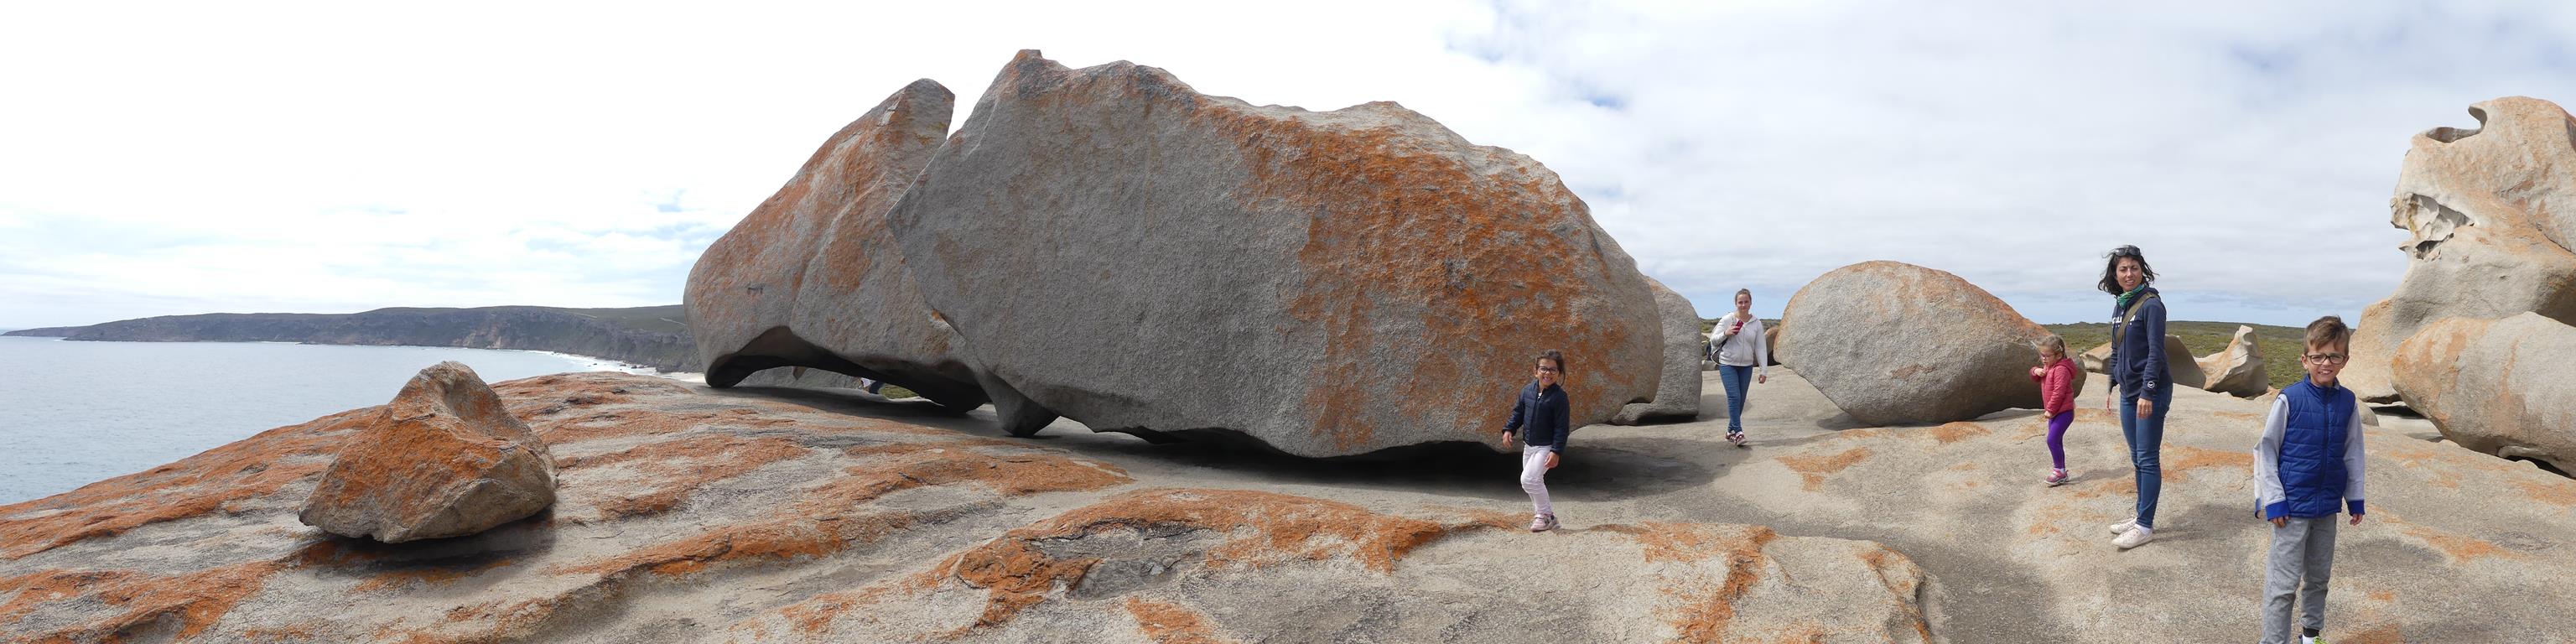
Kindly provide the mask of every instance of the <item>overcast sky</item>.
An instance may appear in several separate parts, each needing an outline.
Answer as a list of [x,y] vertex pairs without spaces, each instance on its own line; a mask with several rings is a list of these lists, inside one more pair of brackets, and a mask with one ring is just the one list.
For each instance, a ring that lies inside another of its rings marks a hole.
[[633,306],[678,303],[686,272],[702,249],[782,183],[825,137],[915,77],[946,83],[964,111],[1017,49],[1036,48],[1073,67],[1125,60],[1168,69],[1203,92],[1319,110],[1390,99],[1435,118],[1474,141],[1530,154],[1560,174],[1640,264],[1717,316],[1736,287],[1752,288],[1766,317],[1813,276],[1849,263],[1888,258],[1958,272],[2042,323],[2105,319],[2108,297],[2091,290],[2109,246],[2143,246],[2176,318],[2298,324],[2324,313],[2348,316],[2390,292],[2406,266],[2386,206],[2409,136],[2434,126],[2473,126],[2467,105],[2503,95],[2576,98],[2576,6],[2553,3],[2198,3],[1646,2],[1558,3],[1338,0],[1295,4],[1163,3],[645,4],[431,3],[14,3],[0,9],[0,328],[82,324],[153,315],[217,312],[349,312],[385,306]]

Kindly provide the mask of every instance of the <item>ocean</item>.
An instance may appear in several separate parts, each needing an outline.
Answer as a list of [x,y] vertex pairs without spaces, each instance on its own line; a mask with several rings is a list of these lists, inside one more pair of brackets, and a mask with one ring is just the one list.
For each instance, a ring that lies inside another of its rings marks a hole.
[[336,412],[388,402],[418,370],[448,359],[469,365],[489,383],[567,371],[642,370],[592,358],[540,352],[436,347],[346,346],[279,343],[120,342],[66,341],[54,338],[0,337],[0,505],[66,492],[95,481],[145,470],[280,426],[299,423]]

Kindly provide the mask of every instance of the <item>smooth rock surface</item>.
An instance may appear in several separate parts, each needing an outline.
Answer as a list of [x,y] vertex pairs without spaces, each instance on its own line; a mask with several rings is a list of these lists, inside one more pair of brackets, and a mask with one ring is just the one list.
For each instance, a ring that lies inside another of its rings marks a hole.
[[953,95],[938,83],[924,79],[903,88],[830,137],[787,184],[707,249],[693,268],[684,294],[692,333],[706,364],[706,382],[717,387],[735,386],[754,372],[782,367],[807,367],[895,382],[953,408],[966,409],[985,403],[985,396],[958,348],[956,333],[933,313],[909,274],[885,218],[942,143],[952,113]]
[[1010,432],[1031,432],[1057,414],[1095,429],[1152,435],[1203,430],[1238,435],[1298,456],[1348,455],[1431,442],[1487,440],[1502,424],[1536,353],[1554,348],[1567,354],[1575,423],[1601,423],[1627,403],[1653,400],[1666,345],[1654,296],[1632,261],[1552,172],[1527,156],[1471,143],[1426,117],[1391,103],[1369,103],[1326,113],[1202,95],[1163,70],[1121,62],[1073,71],[1026,50],[1008,64],[889,218],[925,298],[956,328]]
[[[2019,409],[1928,428],[1861,428],[1793,370],[1777,368],[1748,411],[1749,450],[1722,443],[1723,418],[1655,427],[1590,426],[1549,480],[1564,528],[1530,535],[1514,457],[1466,450],[1432,458],[1314,460],[1206,446],[1155,446],[1074,426],[1043,443],[1000,439],[980,410],[960,419],[925,403],[890,405],[825,391],[710,389],[620,373],[569,374],[499,383],[498,394],[561,458],[562,495],[552,515],[457,539],[388,545],[334,538],[296,523],[293,514],[340,444],[382,410],[365,408],[275,430],[176,463],[0,510],[0,638],[27,640],[717,642],[899,641],[921,635],[966,642],[1083,641],[1813,641],[1843,642],[2234,641],[2253,631],[2268,525],[2248,516],[2250,455],[2266,403],[2182,389],[2169,416],[2159,540],[2124,553],[2100,529],[2131,507],[2126,450],[2096,392],[2083,395],[2066,443],[2073,482],[2048,488],[2038,413]],[[2576,567],[2576,481],[2453,446],[2370,429],[2371,516],[2342,532],[2330,609],[2337,641],[2484,642],[2576,630],[2576,597],[2530,591]],[[1494,590],[1535,578],[1558,580],[1543,598]]]
[[[1538,635],[1557,641],[1939,641],[1939,583],[1903,554],[1867,541],[1783,535],[1762,526],[1647,517],[1586,521],[1553,534],[1529,535],[1521,505],[1486,494],[1511,456],[1463,452],[1477,467],[1432,464],[1389,476],[1272,454],[1145,447],[1126,437],[1078,433],[1049,446],[988,436],[979,422],[816,390],[708,390],[630,374],[583,372],[502,383],[501,398],[563,457],[564,498],[548,520],[520,522],[472,537],[395,546],[337,540],[295,525],[291,509],[333,450],[380,409],[359,410],[277,430],[162,468],[0,510],[0,633],[33,640],[717,642],[1034,641],[1292,641],[1320,637],[1385,641],[1508,640]],[[1565,583],[1546,598],[1493,592],[1535,573]],[[1439,470],[1477,471],[1479,486],[1448,480]],[[1232,471],[1195,464],[1210,457],[1237,461]],[[1569,492],[1592,485],[1569,470]]]
[[2576,370],[2576,327],[2528,312],[2500,320],[2448,319],[2424,327],[2402,345],[2394,361],[2395,387],[2411,407],[2433,422],[2445,438],[2468,449],[2504,457],[2545,461],[2563,471],[2576,471]]
[[1647,282],[1654,290],[1663,323],[1665,360],[1657,392],[1652,402],[1627,404],[1610,422],[1614,424],[1629,425],[1660,421],[1688,420],[1699,416],[1702,393],[1699,367],[1707,339],[1698,330],[1700,318],[1693,304],[1685,297],[1649,277]]
[[2196,359],[2196,369],[2203,374],[2205,390],[2248,398],[2261,395],[2270,390],[2264,357],[2254,339],[2253,327],[2240,325],[2225,348],[2215,353]]
[[499,397],[465,364],[443,361],[418,373],[368,424],[352,433],[299,512],[299,521],[334,534],[393,543],[475,534],[543,511],[556,500],[555,465],[546,447],[524,423],[508,414]]
[[2049,334],[1988,292],[1947,272],[1897,262],[1873,261],[1838,268],[1815,279],[1789,299],[1777,353],[1784,364],[1798,369],[1842,409],[1863,424],[1877,425],[1944,422],[1969,419],[2006,408],[2041,408],[2040,389],[2028,379],[2027,369],[2038,364],[2035,343]]
[[[2397,403],[2399,399],[2392,382],[2389,368],[2399,347],[2408,337],[2399,334],[2398,325],[2392,320],[2393,300],[2383,299],[2366,307],[2353,327],[2349,361],[2338,377],[2339,383],[2352,390],[2363,401],[2380,404]],[[2405,329],[2410,335],[2420,322]]]

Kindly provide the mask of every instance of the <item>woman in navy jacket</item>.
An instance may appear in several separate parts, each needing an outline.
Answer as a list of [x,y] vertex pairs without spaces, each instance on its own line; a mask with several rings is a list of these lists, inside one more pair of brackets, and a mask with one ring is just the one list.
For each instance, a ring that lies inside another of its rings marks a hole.
[[2113,390],[2104,403],[2118,399],[2117,414],[2132,457],[2138,495],[2134,518],[2112,525],[2115,545],[2124,550],[2152,541],[2156,507],[2161,486],[2160,451],[2165,421],[2173,395],[2165,347],[2167,312],[2156,290],[2149,285],[2157,278],[2136,246],[2122,246],[2112,250],[2098,288],[2117,297],[2113,320],[2114,336],[2112,354],[2107,365]]

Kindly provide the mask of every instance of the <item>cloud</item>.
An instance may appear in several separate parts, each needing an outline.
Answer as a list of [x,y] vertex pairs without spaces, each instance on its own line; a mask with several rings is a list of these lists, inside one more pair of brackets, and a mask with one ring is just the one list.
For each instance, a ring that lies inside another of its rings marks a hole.
[[[1491,28],[1459,35],[1463,47],[1501,65],[1538,71],[1566,113],[1562,136],[1525,136],[1518,148],[1548,162],[1592,200],[1603,221],[1648,271],[1709,306],[1740,285],[1772,294],[1773,309],[1807,279],[1845,263],[1890,258],[1954,271],[2050,322],[2103,318],[2101,296],[2088,294],[2108,247],[2129,243],[2147,249],[2183,317],[2295,323],[2325,312],[2350,316],[2390,291],[2406,264],[2393,248],[2404,235],[2386,226],[2388,191],[2410,135],[2430,126],[2460,124],[2468,103],[2511,94],[2567,97],[2569,11],[2552,5],[2163,4],[2114,7],[2018,3],[1502,4]],[[1617,109],[1585,111],[1601,95],[1618,96]],[[1542,107],[1497,120],[1539,123]],[[1514,137],[1503,129],[1470,136]]]
[[2573,19],[2555,5],[2166,4],[2126,8],[2029,3],[1489,2],[1311,2],[1294,11],[1205,3],[906,5],[728,4],[726,9],[465,3],[428,10],[336,4],[114,8],[60,2],[0,9],[1,79],[15,100],[0,145],[0,326],[75,324],[142,315],[249,310],[353,311],[382,306],[638,305],[674,303],[696,254],[785,181],[823,138],[913,78],[936,78],[958,93],[959,119],[1014,50],[1034,47],[1077,67],[1123,59],[1169,69],[1204,92],[1316,109],[1393,99],[1478,141],[1531,154],[1559,172],[1646,270],[1717,313],[1735,287],[1754,287],[1767,314],[1815,274],[1856,261],[1894,258],[1961,273],[2044,321],[2100,318],[2090,287],[2106,247],[2138,243],[2158,265],[2180,317],[2295,322],[2322,311],[2351,314],[2390,290],[2403,267],[2384,205],[2408,136],[2429,126],[2465,124],[2467,103],[2512,94],[2567,98]]

